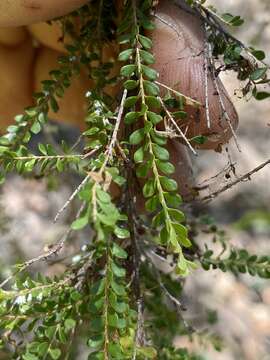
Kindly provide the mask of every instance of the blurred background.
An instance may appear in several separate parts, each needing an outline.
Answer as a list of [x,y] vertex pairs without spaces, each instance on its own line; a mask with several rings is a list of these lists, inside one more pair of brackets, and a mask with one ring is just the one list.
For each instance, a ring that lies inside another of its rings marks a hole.
[[[200,336],[193,335],[194,343],[187,337],[176,339],[177,345],[197,351],[205,360],[270,360],[270,282],[245,275],[236,276],[216,270],[208,272],[197,270],[187,280],[183,297],[187,310],[182,316],[199,332]],[[51,178],[47,181],[40,179],[23,179],[15,175],[10,175],[7,182],[2,186],[0,198],[0,231],[1,241],[0,264],[0,278],[6,278],[10,272],[10,265],[37,256],[47,247],[63,236],[68,227],[70,220],[74,218],[75,204],[63,213],[59,221],[53,225],[53,219],[57,211],[61,207],[72,192],[79,179],[63,176],[59,179]],[[238,131],[239,141],[242,151],[238,152],[233,140],[221,154],[209,151],[201,153],[199,159],[193,162],[197,184],[206,182],[208,186],[203,195],[210,193],[259,165],[270,158],[270,99],[263,102],[241,100],[237,97],[238,81],[230,74],[223,74],[223,80],[232,97],[239,112],[240,124]],[[226,232],[225,236],[234,246],[245,248],[250,252],[270,255],[270,166],[252,176],[250,181],[240,183],[200,209],[202,214],[209,214],[218,227]],[[270,61],[270,0],[213,0],[208,2],[212,4],[222,12],[229,12],[236,15],[240,15],[245,19],[245,23],[240,29],[236,29],[236,34],[242,41],[266,52],[268,65]],[[78,251],[81,246],[88,241],[87,234],[80,233],[70,239],[69,244],[60,256],[63,261]],[[64,271],[64,265],[53,261],[48,265],[44,263],[36,265],[49,275]],[[80,132],[73,128],[64,127],[65,134],[73,141]],[[222,352],[216,351],[209,343],[218,341],[219,335],[222,339]],[[209,241],[210,234],[201,235],[201,241]],[[211,324],[212,332],[206,333],[207,322]],[[48,127],[48,133],[55,131],[55,125]]]

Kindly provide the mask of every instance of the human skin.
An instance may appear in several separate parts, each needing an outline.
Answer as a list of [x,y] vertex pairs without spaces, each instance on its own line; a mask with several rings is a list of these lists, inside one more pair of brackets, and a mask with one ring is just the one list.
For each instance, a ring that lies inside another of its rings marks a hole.
[[87,0],[0,0],[0,27],[20,26],[24,25],[28,25],[37,22],[49,20],[57,17],[62,16],[78,8],[87,2]]

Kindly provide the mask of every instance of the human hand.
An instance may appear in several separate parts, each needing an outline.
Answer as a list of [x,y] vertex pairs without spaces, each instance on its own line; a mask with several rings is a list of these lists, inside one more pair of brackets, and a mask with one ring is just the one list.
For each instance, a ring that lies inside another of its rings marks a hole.
[[57,17],[62,16],[78,8],[87,2],[87,0],[11,0],[0,0],[0,27],[20,26],[38,22],[42,21],[46,21]]

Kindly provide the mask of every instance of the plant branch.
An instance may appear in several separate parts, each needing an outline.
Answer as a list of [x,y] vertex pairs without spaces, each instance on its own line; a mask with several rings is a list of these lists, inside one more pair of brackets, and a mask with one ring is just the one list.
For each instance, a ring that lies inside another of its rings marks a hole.
[[186,143],[189,148],[192,152],[193,154],[197,156],[198,155],[196,151],[194,149],[185,135],[176,122],[171,114],[168,110],[165,104],[161,98],[159,97],[158,96],[159,101],[160,101],[163,108],[165,112],[169,119],[172,123],[180,135]]
[[258,166],[252,170],[242,176],[238,178],[232,182],[227,184],[218,190],[200,199],[200,201],[203,201],[208,202],[212,200],[222,193],[228,190],[239,183],[244,181],[246,180],[250,180],[251,176],[253,175],[264,168],[265,167],[270,164],[270,159],[268,159],[268,160]]

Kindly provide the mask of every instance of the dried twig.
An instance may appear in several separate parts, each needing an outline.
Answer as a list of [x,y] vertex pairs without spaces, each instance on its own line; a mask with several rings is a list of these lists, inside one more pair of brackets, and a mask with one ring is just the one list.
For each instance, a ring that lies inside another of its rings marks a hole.
[[151,267],[154,273],[156,279],[159,285],[159,286],[164,293],[167,298],[173,303],[176,308],[178,315],[182,322],[186,330],[190,333],[191,333],[195,330],[186,322],[187,321],[183,318],[182,311],[186,311],[186,309],[180,301],[180,300],[175,297],[171,294],[163,283],[161,277],[159,270],[156,267],[154,263],[152,258],[148,255],[147,251],[143,251],[143,252],[145,256],[149,261],[148,263]]
[[57,222],[57,221],[62,213],[69,205],[80,191],[87,182],[91,177],[91,173],[88,173],[87,175],[82,181],[72,194],[65,203],[58,211],[54,219],[54,223]]
[[157,13],[153,13],[153,16],[166,25],[175,31],[179,38],[180,37],[181,37],[182,34],[178,31],[177,27],[169,22],[165,19],[158,15]]
[[[122,117],[124,108],[124,104],[127,96],[127,90],[125,89],[123,93],[117,117],[116,122],[112,136],[107,153],[108,160],[107,161],[111,158],[113,149],[114,149],[117,139],[118,132],[120,127]],[[106,164],[105,165],[106,167]]]
[[170,91],[178,96],[183,97],[185,99],[186,103],[186,105],[190,105],[195,107],[199,107],[203,105],[202,104],[196,100],[183,94],[176,90],[164,84],[157,81],[154,82],[159,86],[164,88]]
[[211,70],[213,82],[215,89],[218,95],[218,98],[222,112],[222,115],[225,119],[228,124],[232,134],[237,148],[239,152],[241,152],[241,148],[238,142],[238,139],[234,129],[230,118],[226,110],[225,106],[221,93],[217,80],[216,74],[215,73],[215,69],[212,58],[210,60],[211,66]]
[[49,155],[51,156],[46,155],[36,156],[38,155],[28,156],[21,156],[15,157],[12,159],[17,160],[38,160],[36,161],[43,160],[53,160],[62,159],[79,158],[84,159],[89,156],[91,156],[95,151],[96,153],[97,149],[95,149],[90,152],[86,154],[75,154],[57,155]]
[[252,170],[240,177],[235,180],[234,181],[227,184],[218,190],[200,199],[200,201],[203,201],[208,202],[212,200],[222,193],[226,191],[236,185],[240,182],[247,180],[250,180],[251,176],[259,171],[265,167],[270,164],[270,159],[268,159],[268,160],[258,166]]
[[[127,90],[125,89],[123,93],[117,117],[116,122],[112,136],[107,150],[106,151],[105,155],[105,159],[102,165],[97,174],[98,178],[101,178],[106,167],[109,161],[112,157],[113,150],[117,142],[117,137],[120,126],[124,108],[124,104],[127,96]],[[96,195],[97,181],[95,181],[95,182],[92,189],[92,193],[93,215],[93,220],[95,223],[97,216],[97,210]]]
[[172,123],[183,139],[186,143],[187,145],[194,155],[198,155],[197,153],[192,146],[187,138],[178,125],[174,119],[171,114],[168,110],[162,99],[159,96],[158,98],[165,112],[169,119]]
[[[69,236],[73,230],[69,228],[58,243],[54,244],[48,251],[36,257],[29,260],[22,264],[18,265],[18,270],[17,270],[7,278],[0,284],[0,288],[2,288],[11,280],[18,274],[25,270],[34,264],[41,261],[46,261],[53,256],[56,256],[62,249]],[[85,207],[85,203],[83,203],[79,209],[76,215],[75,219],[78,219],[80,216]]]
[[209,95],[208,97],[209,89],[208,83],[209,67],[209,55],[210,57],[209,51],[207,35],[207,30],[205,25],[205,36],[204,55],[204,74],[205,96],[205,108],[207,124],[208,129],[210,129],[211,125],[210,113],[209,108]]
[[205,183],[210,183],[212,181],[216,179],[222,174],[223,174],[232,169],[236,163],[234,163],[228,162],[226,166],[221,170],[214,175],[209,178],[206,179],[200,182],[196,187],[202,187],[200,186],[207,184]]

